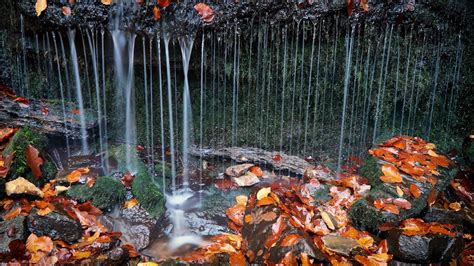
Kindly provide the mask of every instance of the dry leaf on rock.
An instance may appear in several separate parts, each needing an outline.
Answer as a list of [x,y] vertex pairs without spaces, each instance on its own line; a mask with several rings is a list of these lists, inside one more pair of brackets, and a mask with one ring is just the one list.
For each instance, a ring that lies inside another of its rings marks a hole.
[[29,144],[26,149],[26,160],[27,164],[30,168],[35,178],[38,178],[42,176],[41,165],[43,165],[44,161],[40,156],[39,158],[39,152],[36,148]]
[[17,179],[10,181],[5,184],[5,190],[8,196],[15,194],[25,194],[37,196],[42,198],[44,195],[42,191],[37,187],[33,184],[24,178],[22,177],[17,178]]
[[40,16],[43,11],[47,8],[47,0],[37,0],[36,3],[35,7],[37,16]]

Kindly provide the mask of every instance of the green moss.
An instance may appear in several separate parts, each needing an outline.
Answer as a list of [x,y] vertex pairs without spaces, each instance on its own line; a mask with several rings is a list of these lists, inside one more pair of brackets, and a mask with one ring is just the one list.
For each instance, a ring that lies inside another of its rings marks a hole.
[[143,208],[147,210],[149,214],[155,217],[160,217],[165,211],[165,199],[161,188],[155,181],[151,175],[146,171],[140,171],[136,175],[132,185],[132,191],[133,195],[137,198]]
[[46,161],[42,166],[43,179],[50,180],[55,178],[57,173],[57,169],[55,165],[50,161]]
[[313,194],[314,199],[318,201],[322,201],[323,202],[328,201],[331,199],[330,195],[329,186],[322,184],[321,185],[317,187]]
[[376,158],[372,156],[370,156],[364,161],[364,165],[360,168],[360,174],[368,179],[372,187],[380,185],[380,181],[379,177],[383,175],[381,171]]
[[126,193],[126,189],[117,178],[103,176],[97,179],[93,187],[91,188],[84,184],[75,185],[67,191],[67,195],[76,200],[83,202],[89,200],[97,207],[103,210],[107,210],[116,205],[123,203],[125,199]]
[[9,143],[3,152],[3,156],[6,156],[14,152],[15,154],[9,173],[8,180],[14,179],[20,176],[24,177],[36,183],[35,179],[28,178],[30,170],[27,165],[26,158],[26,149],[29,144],[33,146],[40,151],[40,155],[46,146],[47,140],[44,135],[34,132],[26,126],[25,128],[21,129],[14,135]]
[[160,162],[160,163],[155,164],[155,172],[156,174],[161,176],[161,174],[163,173],[163,169],[164,171],[165,177],[172,177],[172,172],[170,167],[166,164],[162,165],[164,164]]

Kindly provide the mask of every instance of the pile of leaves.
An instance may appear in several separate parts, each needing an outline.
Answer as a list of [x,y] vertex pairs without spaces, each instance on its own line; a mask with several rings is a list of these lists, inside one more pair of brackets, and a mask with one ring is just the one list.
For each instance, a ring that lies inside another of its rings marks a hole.
[[[352,225],[348,213],[354,203],[368,194],[371,188],[367,179],[355,173],[362,163],[355,158],[338,180],[322,181],[317,175],[305,176],[303,180],[287,177],[283,177],[258,187],[248,196],[244,195],[236,197],[236,204],[227,210],[228,226],[236,234],[224,234],[213,237],[208,243],[189,254],[178,259],[191,263],[207,263],[216,260],[217,256],[227,255],[232,265],[243,265],[250,263],[273,265],[277,264],[290,265],[300,264],[307,265],[321,261],[327,261],[334,265],[351,265],[355,262],[365,265],[386,265],[393,257],[389,252],[388,242],[366,231],[359,230]],[[420,197],[421,191],[413,185],[406,186],[404,180],[409,177],[418,181],[434,183],[438,174],[437,167],[448,167],[452,163],[444,156],[436,153],[434,144],[428,143],[419,138],[405,137],[395,137],[371,150],[370,153],[388,163],[380,167],[383,174],[379,179],[383,182],[396,185],[397,191],[415,198]],[[403,221],[400,225],[392,227],[402,231],[407,236],[434,234],[440,234],[452,237],[456,235],[455,227],[451,224],[429,223],[417,218],[410,218]],[[411,202],[401,197],[377,199],[373,202],[376,208],[395,214],[401,209],[411,209]],[[328,192],[330,197],[320,197],[324,187]]]
[[[99,220],[102,211],[88,201],[80,203],[60,194],[69,189],[70,185],[83,179],[91,188],[95,182],[95,178],[88,176],[89,168],[80,168],[71,172],[65,179],[70,182],[69,186],[60,185],[56,179],[45,182],[43,186],[37,187],[22,176],[6,183],[6,191],[8,195],[15,193],[14,197],[6,197],[0,200],[0,211],[1,219],[5,222],[12,220],[20,216],[28,216],[33,214],[41,216],[47,216],[54,212],[67,217],[80,223],[82,230],[82,236],[76,243],[67,243],[60,239],[53,239],[47,235],[39,236],[31,232],[26,239],[15,239],[9,243],[9,253],[0,254],[0,261],[11,263],[15,262],[24,264],[33,263],[39,263],[43,265],[52,265],[56,263],[74,263],[83,262],[92,259],[99,262],[107,260],[106,252],[119,245],[120,232],[110,232]],[[36,148],[29,144],[26,149],[26,160],[35,178],[40,179],[42,175],[40,166],[45,162]],[[15,154],[13,153],[9,157],[0,156],[0,180],[9,174],[11,160]],[[8,142],[14,135],[17,129],[3,128],[0,131],[0,143]],[[134,247],[129,244],[120,247],[127,252],[129,257],[139,256]],[[12,227],[5,233],[9,236],[14,235],[19,228]],[[138,203],[133,199],[124,206],[129,208],[134,206]],[[129,178],[124,178],[123,182],[130,182]]]

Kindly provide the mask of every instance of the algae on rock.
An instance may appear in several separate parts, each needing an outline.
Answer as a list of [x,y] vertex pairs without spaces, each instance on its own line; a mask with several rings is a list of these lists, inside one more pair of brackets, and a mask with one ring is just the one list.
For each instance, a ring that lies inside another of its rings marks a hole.
[[67,195],[76,200],[83,202],[89,200],[97,207],[103,210],[108,210],[115,206],[123,203],[125,199],[126,193],[126,189],[119,180],[113,177],[104,176],[97,179],[94,185],[90,188],[85,184],[74,185],[67,191]]

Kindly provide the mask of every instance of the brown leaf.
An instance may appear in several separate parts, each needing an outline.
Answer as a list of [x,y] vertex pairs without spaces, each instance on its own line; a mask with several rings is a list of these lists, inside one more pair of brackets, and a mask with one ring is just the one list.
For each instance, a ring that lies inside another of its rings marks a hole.
[[422,192],[421,191],[419,187],[415,184],[410,184],[409,191],[410,189],[410,192],[415,199],[416,197],[416,199],[420,197]]
[[112,4],[112,0],[101,0],[101,3],[105,5],[111,5]]
[[301,236],[297,234],[289,234],[283,239],[280,245],[280,246],[285,247],[293,246],[294,245],[298,243],[301,238]]
[[263,172],[261,168],[257,166],[254,166],[249,169],[249,170],[258,177],[262,177],[263,176]]
[[40,156],[39,158],[39,151],[31,145],[29,143],[26,149],[26,160],[27,164],[30,168],[32,171],[34,178],[38,178],[42,176],[41,165],[43,165],[44,161]]
[[271,211],[272,212],[268,212],[261,215],[262,219],[262,220],[267,221],[272,221],[276,219],[277,218],[277,214],[275,212]]
[[124,203],[124,207],[125,209],[129,209],[135,207],[139,203],[137,199],[136,198],[132,198],[132,199],[127,201]]
[[385,204],[383,208],[386,211],[394,214],[399,215],[399,210],[397,206],[393,204]]
[[161,13],[160,9],[156,6],[154,6],[152,12],[153,12],[153,16],[155,21],[159,21],[161,18]]
[[35,7],[37,16],[40,16],[43,11],[47,8],[47,0],[37,0],[36,3]]
[[16,207],[18,208],[15,208],[9,212],[4,215],[3,219],[6,220],[10,220],[20,215],[21,211],[21,207]]
[[368,12],[369,9],[368,0],[360,0],[360,5],[362,9],[366,12]]
[[455,211],[457,211],[461,210],[461,204],[458,202],[454,202],[449,204],[449,208]]
[[204,22],[211,22],[214,18],[214,12],[207,4],[201,3],[199,3],[195,5],[194,8],[199,14]]
[[347,10],[348,16],[351,16],[353,12],[353,0],[347,0]]
[[437,193],[436,189],[433,188],[430,192],[429,196],[428,194],[427,202],[430,207],[435,203],[437,197]]
[[135,176],[131,174],[131,173],[127,171],[123,176],[121,179],[122,184],[126,187],[130,187],[132,184],[135,177]]
[[5,178],[7,176],[11,166],[15,153],[16,152],[14,152],[9,155],[5,157],[2,156],[4,155],[0,155],[0,176],[1,178]]
[[33,232],[28,238],[26,244],[26,248],[32,255],[31,259],[30,260],[31,263],[36,263],[50,252],[53,250],[53,242],[50,237],[46,236],[37,237]]
[[4,128],[0,128],[0,143],[8,140],[16,133],[17,129],[15,128],[10,128],[6,127]]

